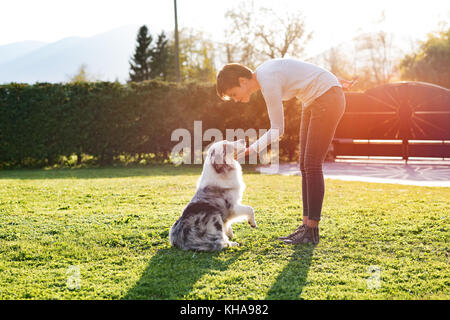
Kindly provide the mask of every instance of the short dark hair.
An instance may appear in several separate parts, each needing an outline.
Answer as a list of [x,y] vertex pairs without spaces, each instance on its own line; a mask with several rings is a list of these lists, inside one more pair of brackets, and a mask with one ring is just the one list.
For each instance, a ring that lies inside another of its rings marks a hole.
[[219,97],[223,100],[229,100],[230,98],[225,93],[226,91],[235,87],[239,87],[240,85],[239,81],[239,77],[244,77],[250,79],[252,78],[252,70],[245,66],[241,64],[237,63],[229,63],[224,66],[219,72],[217,76],[216,90]]

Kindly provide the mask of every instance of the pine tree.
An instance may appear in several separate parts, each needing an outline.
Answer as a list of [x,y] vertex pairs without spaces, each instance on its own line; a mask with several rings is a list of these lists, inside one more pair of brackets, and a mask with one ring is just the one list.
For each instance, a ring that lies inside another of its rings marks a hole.
[[150,67],[151,63],[151,58],[153,53],[150,46],[152,41],[152,36],[148,32],[148,28],[144,25],[138,30],[137,41],[137,45],[133,56],[130,62],[130,67],[131,69],[129,75],[131,81],[137,82],[150,79],[151,69]]
[[158,39],[155,47],[152,52],[152,61],[150,64],[151,69],[150,78],[157,78],[159,77],[166,81],[169,71],[169,62],[170,54],[168,45],[168,40],[165,34],[163,30],[158,36]]

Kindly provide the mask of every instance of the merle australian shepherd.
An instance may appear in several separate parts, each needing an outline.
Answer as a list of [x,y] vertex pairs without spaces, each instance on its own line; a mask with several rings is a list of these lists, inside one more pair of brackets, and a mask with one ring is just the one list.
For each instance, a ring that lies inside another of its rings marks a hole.
[[214,142],[208,150],[202,173],[198,181],[196,193],[190,202],[185,208],[181,216],[170,229],[169,238],[172,245],[184,250],[217,251],[229,246],[237,246],[238,243],[229,241],[233,236],[231,224],[239,219],[246,219],[252,228],[256,227],[253,207],[241,205],[242,196],[245,188],[240,164],[234,158],[234,153],[245,148],[245,141],[241,140],[234,142],[224,141]]

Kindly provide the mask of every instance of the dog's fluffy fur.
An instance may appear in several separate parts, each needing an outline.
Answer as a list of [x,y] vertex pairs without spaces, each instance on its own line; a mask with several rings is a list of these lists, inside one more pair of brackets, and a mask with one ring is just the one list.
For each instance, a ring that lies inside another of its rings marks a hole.
[[243,180],[241,166],[234,158],[234,152],[245,149],[245,140],[240,140],[235,142],[222,141],[214,143],[208,150],[202,173],[198,181],[196,193],[179,218],[170,229],[169,237],[172,245],[184,250],[217,251],[229,246],[235,246],[239,244],[229,241],[233,236],[231,224],[240,218],[245,218],[252,227],[256,227],[253,208],[240,204],[245,186]]

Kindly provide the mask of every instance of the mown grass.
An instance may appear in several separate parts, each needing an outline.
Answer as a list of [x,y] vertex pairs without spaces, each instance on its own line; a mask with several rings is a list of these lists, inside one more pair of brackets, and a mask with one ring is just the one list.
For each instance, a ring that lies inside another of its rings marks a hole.
[[[168,238],[169,229],[193,195],[201,167],[184,167],[157,166],[146,168],[33,170],[0,171],[0,299],[449,299],[449,235],[450,189],[328,180],[321,227],[321,243],[317,246],[290,246],[276,240],[280,236],[289,234],[301,221],[300,176],[265,176],[246,171],[244,177],[247,187],[243,202],[255,208],[258,230],[251,229],[247,223],[234,224],[235,240],[242,246],[215,253],[184,252],[171,247]],[[79,271],[79,276],[73,274],[72,265]]]

